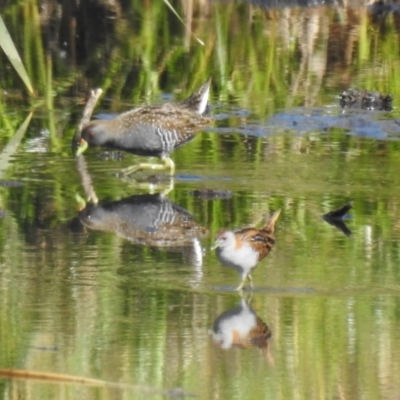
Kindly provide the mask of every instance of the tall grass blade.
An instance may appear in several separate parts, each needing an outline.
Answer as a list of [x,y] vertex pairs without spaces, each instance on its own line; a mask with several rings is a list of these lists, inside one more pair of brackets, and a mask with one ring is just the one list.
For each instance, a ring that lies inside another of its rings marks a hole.
[[[179,15],[168,0],[164,0],[164,2],[171,10],[177,17],[182,23],[186,28],[186,25],[182,18]],[[196,37],[192,34],[192,35],[196,40],[199,43],[204,46],[204,42],[198,38]]]
[[29,78],[20,57],[1,16],[0,17],[0,47],[2,47],[6,55],[14,67],[18,74],[25,84],[29,92],[33,95],[33,89]]

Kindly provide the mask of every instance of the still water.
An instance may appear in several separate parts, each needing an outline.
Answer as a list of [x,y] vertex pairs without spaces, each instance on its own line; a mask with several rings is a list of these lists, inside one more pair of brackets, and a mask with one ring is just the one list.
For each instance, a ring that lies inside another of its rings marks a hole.
[[[203,399],[400,399],[400,297],[399,152],[398,9],[374,13],[360,1],[348,5],[272,8],[274,4],[194,1],[172,2],[194,33],[207,43],[202,49],[162,3],[117,2],[109,9],[100,2],[91,15],[86,1],[76,22],[65,5],[48,2],[41,9],[35,2],[6,7],[3,16],[38,88],[37,100],[29,101],[19,94],[24,90],[2,55],[1,66],[6,92],[2,92],[0,188],[0,369],[29,371],[17,380],[0,376],[0,399],[140,399],[194,396]],[[216,123],[171,155],[177,166],[174,178],[139,173],[129,180],[117,176],[120,169],[144,161],[142,157],[92,148],[83,155],[84,171],[69,148],[90,88],[100,86],[105,91],[93,114],[115,114],[135,106],[183,99],[211,75],[212,79],[211,111]],[[222,265],[210,249],[219,229],[259,226],[276,209],[283,209],[275,230],[276,246],[252,274],[256,286],[240,295],[234,289],[240,281],[239,273]],[[336,95],[351,86],[393,94],[393,111],[341,109]],[[353,206],[339,228],[326,222],[321,216],[353,200]],[[83,205],[76,198],[85,196],[83,180],[88,178],[100,202]],[[26,36],[18,36],[18,21],[26,23]],[[102,32],[97,33],[91,18],[101,21]],[[41,25],[29,25],[33,17],[40,17]],[[87,34],[83,37],[82,22],[86,18]],[[76,41],[66,40],[75,28]],[[17,139],[13,148],[7,147],[12,137]],[[61,374],[51,378],[41,373]]]

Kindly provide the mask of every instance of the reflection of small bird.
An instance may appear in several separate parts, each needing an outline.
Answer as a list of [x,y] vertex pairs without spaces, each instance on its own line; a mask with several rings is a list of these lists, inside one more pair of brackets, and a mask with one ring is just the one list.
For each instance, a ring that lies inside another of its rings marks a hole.
[[352,234],[351,230],[347,227],[344,221],[343,221],[347,216],[348,211],[352,208],[354,202],[350,202],[335,210],[329,212],[323,215],[322,216],[323,219],[330,224],[334,226],[341,231],[347,236],[351,236]]
[[215,343],[220,347],[224,349],[228,349],[234,346],[242,348],[248,348],[254,346],[260,348],[267,348],[268,344],[267,339],[271,337],[271,332],[268,327],[256,314],[254,310],[250,308],[244,299],[241,299],[241,302],[239,306],[225,312],[216,319],[213,325],[212,335]]
[[251,272],[261,260],[268,255],[275,243],[274,230],[275,224],[282,210],[278,210],[272,215],[263,228],[259,229],[253,228],[246,228],[234,231],[223,229],[218,232],[213,249],[216,249],[217,258],[225,265],[236,269],[241,274],[242,280],[236,290],[240,291],[243,287],[247,278],[249,278],[251,286],[253,287]]
[[160,157],[165,164],[139,164],[122,171],[126,174],[131,174],[140,169],[163,169],[170,168],[170,174],[174,175],[175,165],[169,156],[172,151],[194,138],[196,134],[212,122],[212,118],[203,116],[207,107],[211,80],[208,80],[197,92],[181,103],[167,103],[156,106],[141,107],[124,113],[111,120],[95,120],[86,125],[82,131],[77,155],[82,154],[89,145],[102,146],[125,151],[139,155]]
[[350,209],[352,208],[353,204],[352,200],[343,206],[335,210],[328,212],[322,216],[330,219],[341,219],[345,217]]

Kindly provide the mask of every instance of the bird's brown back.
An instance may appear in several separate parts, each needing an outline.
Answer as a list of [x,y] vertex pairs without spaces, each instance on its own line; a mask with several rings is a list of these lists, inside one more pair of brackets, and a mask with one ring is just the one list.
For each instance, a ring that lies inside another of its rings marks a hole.
[[258,260],[260,261],[266,257],[269,253],[273,247],[275,243],[274,231],[276,222],[279,217],[281,210],[278,210],[269,218],[263,228],[259,229],[253,228],[245,228],[235,232],[238,238],[237,242],[238,244],[246,242],[250,243],[252,247],[259,255]]
[[177,132],[182,142],[192,137],[197,133],[212,123],[213,119],[209,117],[204,117],[178,105],[168,103],[158,106],[153,106],[140,108],[126,112],[120,115],[114,120],[110,121],[110,125],[113,126],[113,134],[117,136],[128,134],[135,131],[137,126],[153,126],[157,127],[164,132]]
[[183,108],[176,104],[166,103],[162,105],[142,107],[138,108],[122,113],[114,119],[106,121],[109,126],[114,128],[116,135],[119,132],[134,129],[135,125],[142,124],[154,125],[162,127],[167,130],[171,130],[175,129],[179,131],[186,129],[198,130],[211,124],[213,120],[211,117],[204,117],[185,108]]

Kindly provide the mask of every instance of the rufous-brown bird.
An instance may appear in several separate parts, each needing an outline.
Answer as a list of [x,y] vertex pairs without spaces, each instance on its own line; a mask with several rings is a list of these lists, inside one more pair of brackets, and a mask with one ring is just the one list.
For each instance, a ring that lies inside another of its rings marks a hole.
[[278,210],[270,217],[264,227],[260,229],[254,228],[246,228],[234,231],[225,229],[220,230],[217,235],[215,243],[212,249],[216,249],[216,254],[221,263],[237,270],[241,275],[242,280],[236,290],[241,291],[248,277],[251,287],[253,287],[253,282],[251,272],[257,265],[262,260],[269,254],[275,243],[274,231],[276,222],[282,210]]
[[180,103],[166,103],[161,105],[141,107],[126,112],[110,120],[93,120],[83,128],[79,142],[79,147],[76,154],[81,155],[89,145],[106,147],[125,151],[138,155],[160,157],[164,164],[151,164],[145,163],[132,166],[122,171],[127,176],[140,169],[169,169],[172,176],[175,170],[175,165],[169,156],[172,151],[193,139],[197,133],[212,123],[213,118],[204,116],[207,108],[211,81],[210,79],[187,99]]

